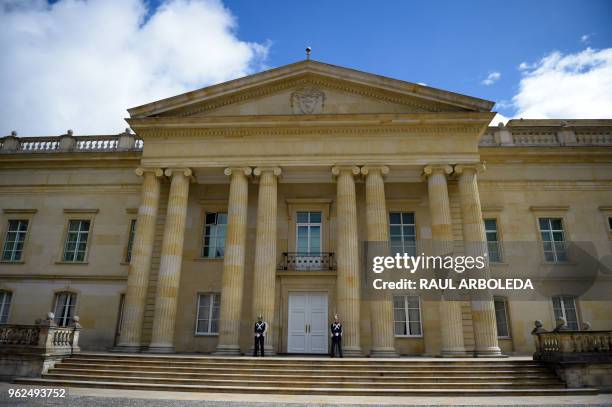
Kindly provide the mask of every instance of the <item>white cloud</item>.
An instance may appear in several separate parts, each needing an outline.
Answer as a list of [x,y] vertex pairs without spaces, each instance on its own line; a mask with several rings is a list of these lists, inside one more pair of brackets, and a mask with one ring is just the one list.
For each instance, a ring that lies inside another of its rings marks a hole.
[[580,41],[584,44],[588,44],[590,41],[590,36],[589,34],[585,34],[581,36]]
[[269,45],[242,41],[237,37],[235,19],[219,0],[164,0],[157,9],[149,11],[146,0],[93,0],[89,1],[63,0],[49,6],[45,0],[0,0],[0,49],[4,58],[0,68],[0,86],[2,93],[0,108],[0,136],[15,128],[22,135],[51,135],[64,133],[68,128],[74,128],[76,134],[117,133],[126,127],[127,108],[248,74],[263,67]]
[[597,50],[588,48],[580,52],[566,55],[559,52],[552,52],[530,67],[524,70],[517,94],[512,99],[513,105],[516,110],[515,117],[532,118],[612,118],[612,48]]
[[489,126],[498,126],[501,121],[504,125],[511,119],[499,113],[496,113],[496,114],[489,124]]
[[493,72],[489,74],[481,83],[486,86],[490,86],[501,78],[501,73],[497,72]]

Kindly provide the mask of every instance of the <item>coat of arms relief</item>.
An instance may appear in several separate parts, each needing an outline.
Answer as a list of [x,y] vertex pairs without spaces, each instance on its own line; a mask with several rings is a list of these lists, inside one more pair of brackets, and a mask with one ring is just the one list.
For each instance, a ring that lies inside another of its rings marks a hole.
[[323,112],[326,95],[322,90],[311,86],[298,89],[291,93],[290,102],[294,114],[318,114]]

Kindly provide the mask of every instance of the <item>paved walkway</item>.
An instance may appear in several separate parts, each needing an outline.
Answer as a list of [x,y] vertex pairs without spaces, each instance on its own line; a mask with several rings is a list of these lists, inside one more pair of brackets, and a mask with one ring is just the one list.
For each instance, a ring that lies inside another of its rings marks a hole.
[[603,394],[595,396],[556,396],[534,397],[378,397],[365,397],[345,396],[341,397],[317,396],[230,394],[171,392],[83,388],[67,388],[67,398],[50,399],[20,398],[21,399],[9,398],[8,388],[36,388],[33,386],[0,383],[0,406],[56,406],[69,407],[76,406],[99,407],[127,406],[134,407],[164,407],[189,406],[234,407],[243,406],[266,407],[334,406],[341,405],[345,407],[371,405],[388,407],[393,406],[518,406],[612,406],[612,394]]

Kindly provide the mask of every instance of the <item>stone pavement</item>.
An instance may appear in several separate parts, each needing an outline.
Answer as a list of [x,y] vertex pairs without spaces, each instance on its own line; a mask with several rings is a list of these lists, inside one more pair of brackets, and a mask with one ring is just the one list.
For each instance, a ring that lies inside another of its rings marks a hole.
[[68,388],[66,398],[18,398],[9,398],[8,388],[35,388],[34,386],[18,385],[0,382],[0,406],[67,406],[108,407],[119,406],[142,407],[206,406],[217,407],[229,407],[248,406],[263,407],[267,406],[286,407],[315,406],[319,407],[341,405],[345,407],[370,405],[390,407],[395,406],[500,406],[612,406],[612,394],[602,394],[595,396],[554,396],[532,397],[369,397],[346,396],[342,397],[278,395],[166,392],[83,388]]

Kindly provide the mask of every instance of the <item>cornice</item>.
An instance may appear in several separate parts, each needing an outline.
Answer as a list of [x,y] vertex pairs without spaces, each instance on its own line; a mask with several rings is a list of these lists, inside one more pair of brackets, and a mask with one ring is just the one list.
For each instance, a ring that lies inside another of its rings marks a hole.
[[110,276],[100,275],[63,275],[51,274],[47,275],[37,274],[0,274],[0,279],[23,280],[82,280],[105,281],[120,281],[127,280],[127,276],[116,276],[108,275]]

